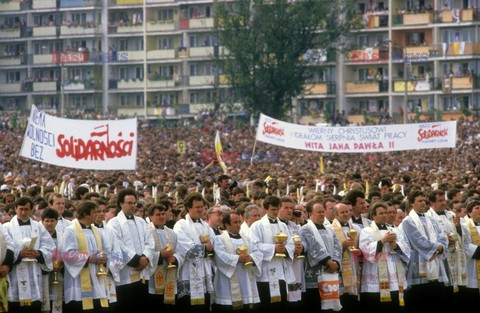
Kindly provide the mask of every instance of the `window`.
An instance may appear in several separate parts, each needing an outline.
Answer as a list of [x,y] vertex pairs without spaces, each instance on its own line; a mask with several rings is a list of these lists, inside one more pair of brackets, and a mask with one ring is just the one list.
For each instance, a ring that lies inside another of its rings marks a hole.
[[190,64],[190,76],[195,76],[199,75],[198,70],[198,64]]
[[159,38],[158,46],[159,50],[164,50],[173,49],[173,41],[171,37],[163,37]]
[[126,39],[122,39],[120,40],[119,41],[120,47],[120,51],[126,51],[130,50],[128,48],[128,40]]
[[7,72],[6,75],[6,79],[7,83],[12,83],[19,82],[20,80],[20,72],[18,71],[14,71],[16,72]]
[[143,106],[144,104],[143,98],[143,94],[137,94],[136,97],[136,105],[139,106]]
[[368,76],[368,69],[363,68],[358,70],[358,80],[361,81],[366,81]]
[[120,105],[122,106],[126,106],[128,102],[128,97],[125,95],[120,95]]
[[198,47],[198,36],[196,35],[192,35],[190,36],[189,37],[189,46],[192,47]]
[[199,93],[197,92],[191,92],[190,95],[190,101],[192,104],[199,103],[200,97],[199,98]]
[[123,80],[128,80],[129,78],[128,72],[128,68],[126,67],[121,67],[120,70],[120,79]]
[[139,79],[143,80],[144,75],[143,74],[143,67],[135,67],[135,76],[138,80]]
[[158,13],[158,19],[162,21],[169,20],[173,20],[173,9],[167,9],[163,10],[159,10]]

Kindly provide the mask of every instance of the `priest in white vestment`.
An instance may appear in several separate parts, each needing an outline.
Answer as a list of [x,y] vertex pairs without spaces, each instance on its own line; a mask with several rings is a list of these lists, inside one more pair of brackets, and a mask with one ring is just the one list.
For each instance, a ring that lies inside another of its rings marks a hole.
[[[334,212],[335,218],[332,223],[332,227],[336,236],[342,245],[342,254],[340,268],[340,299],[344,312],[358,312],[360,311],[358,296],[359,296],[361,251],[357,249],[358,245],[358,238],[362,228],[357,224],[351,222],[352,211],[352,207],[350,203],[346,202],[347,203],[337,203],[334,207]],[[352,230],[356,230],[356,237],[351,239],[348,235]]]
[[155,250],[153,260],[154,265],[151,269],[151,277],[149,281],[149,306],[158,308],[159,312],[175,312],[175,306],[177,290],[177,276],[178,268],[181,267],[183,258],[177,251],[177,238],[175,233],[165,225],[166,219],[166,207],[160,204],[154,204],[149,207],[147,212],[150,220],[149,228],[155,243]]
[[43,287],[42,270],[47,271],[52,271],[52,251],[56,248],[51,236],[42,224],[37,222],[30,218],[32,212],[33,204],[31,199],[27,197],[22,197],[16,201],[15,209],[16,214],[11,221],[4,225],[8,234],[14,241],[16,253],[16,258],[12,269],[9,274],[10,289],[9,290],[9,311],[16,312],[40,312],[43,299]]
[[340,241],[335,234],[331,225],[325,225],[325,214],[326,212],[321,201],[312,200],[307,203],[306,208],[310,218],[305,225],[301,227],[300,232],[302,240],[305,244],[306,256],[305,279],[306,283],[305,312],[315,312],[321,310],[321,301],[318,286],[318,280],[320,275],[325,272],[330,273],[336,273],[340,268],[342,248]]
[[466,290],[466,302],[472,307],[480,307],[480,262],[480,201],[475,200],[469,202],[466,207],[468,216],[464,216],[464,224],[462,225],[465,232],[463,236],[464,240],[464,247],[467,257],[467,268],[468,282]]
[[290,269],[293,273],[294,277],[294,281],[288,284],[288,295],[289,309],[290,311],[303,310],[303,301],[305,290],[304,255],[305,254],[304,247],[305,243],[301,241],[300,230],[300,226],[292,222],[293,215],[293,211],[295,204],[294,200],[288,197],[283,197],[279,200],[281,201],[278,217],[280,221],[286,224],[293,240],[294,236],[301,242],[294,242],[295,246],[295,252],[292,260],[287,259],[287,263],[290,267]]
[[117,311],[127,313],[147,310],[148,289],[148,285],[146,281],[150,278],[150,268],[153,267],[154,243],[152,236],[144,219],[134,216],[137,200],[138,198],[135,190],[128,188],[120,191],[117,200],[117,209],[120,209],[116,217],[112,218],[107,224],[107,228],[118,244],[123,257],[117,258],[111,268],[112,272],[118,271],[119,275],[119,281],[116,281]]
[[[295,282],[295,278],[287,260],[288,258],[291,262],[295,256],[295,246],[293,243],[290,232],[285,224],[278,219],[278,213],[280,205],[280,199],[274,196],[270,196],[263,202],[264,208],[267,212],[261,219],[252,225],[250,233],[250,238],[253,245],[257,246],[263,255],[263,259],[260,276],[257,279],[257,285],[261,303],[260,311],[265,312],[270,311],[283,312],[288,312],[288,293],[287,284]],[[286,241],[282,243],[276,240],[275,236],[281,233],[285,235]]]
[[204,199],[200,193],[194,192],[187,195],[184,202],[187,213],[184,219],[178,221],[175,225],[173,229],[177,237],[177,252],[185,258],[183,264],[179,269],[177,285],[178,294],[177,310],[181,312],[209,312],[213,291],[212,257],[214,253],[214,242],[215,234],[209,225],[200,218],[205,214]]
[[215,296],[213,308],[213,312],[230,312],[233,310],[240,312],[250,312],[255,310],[260,302],[256,282],[256,276],[260,274],[263,255],[256,246],[252,245],[249,238],[240,234],[241,219],[239,215],[235,213],[226,213],[223,218],[223,223],[226,229],[221,235],[215,238],[215,261],[217,270],[215,274],[214,283]]
[[443,260],[446,256],[446,250],[448,246],[448,241],[447,237],[441,229],[436,220],[425,214],[428,209],[425,196],[422,191],[413,190],[408,197],[412,209],[409,214],[398,227],[403,230],[408,240],[412,250],[407,272],[408,288],[405,294],[405,302],[407,310],[424,311],[438,311],[446,307],[445,298],[445,286],[448,282]]
[[240,233],[243,236],[250,237],[250,228],[254,222],[255,222],[260,219],[260,212],[262,211],[260,207],[254,204],[251,204],[245,207],[244,216],[244,221],[241,226]]
[[[110,251],[107,250],[106,238],[103,237],[96,227],[91,225],[94,223],[97,206],[96,202],[88,201],[81,201],[77,206],[77,219],[73,220],[72,224],[66,228],[64,232],[62,245],[65,252],[65,274],[64,278],[65,292],[65,312],[81,312],[85,311],[100,312],[109,307],[108,296],[108,287],[106,277],[106,264]],[[97,274],[103,271],[104,275]]]
[[407,287],[405,271],[402,262],[409,263],[410,249],[406,238],[401,230],[386,225],[388,217],[387,212],[388,204],[381,202],[375,202],[370,209],[370,215],[374,219],[369,227],[363,228],[360,234],[360,241],[359,246],[362,251],[362,257],[363,263],[361,281],[361,310],[364,312],[400,312],[400,308],[405,306],[404,297],[404,291]]

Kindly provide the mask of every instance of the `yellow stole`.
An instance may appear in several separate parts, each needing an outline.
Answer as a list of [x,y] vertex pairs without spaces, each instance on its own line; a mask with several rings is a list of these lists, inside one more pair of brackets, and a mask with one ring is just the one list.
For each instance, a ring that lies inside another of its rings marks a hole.
[[[480,246],[480,235],[475,225],[474,221],[470,218],[465,218],[466,222],[467,220],[467,225],[470,231],[473,244]],[[480,287],[480,260],[475,260],[476,265],[477,273],[478,286]]]
[[[93,300],[93,295],[89,267],[83,267],[80,273],[80,278],[82,301],[82,306],[83,310],[87,310],[94,309]],[[86,237],[82,230],[82,229],[78,220],[74,220],[73,223],[76,232],[79,250],[79,253],[86,255],[88,254],[88,249],[87,244]],[[96,241],[97,247],[99,251],[103,251],[103,249],[100,235],[95,227],[91,227],[92,231],[94,235]],[[108,300],[109,299],[105,298],[100,299],[102,307],[108,307]],[[106,287],[106,277],[102,277],[99,279],[103,280],[104,286]]]
[[[353,268],[351,263],[351,259],[350,252],[347,248],[344,252],[343,250],[342,258],[341,271],[345,292],[351,292],[355,293],[355,281],[353,273]],[[334,231],[342,244],[345,240],[345,238],[341,224],[335,219],[332,224]]]

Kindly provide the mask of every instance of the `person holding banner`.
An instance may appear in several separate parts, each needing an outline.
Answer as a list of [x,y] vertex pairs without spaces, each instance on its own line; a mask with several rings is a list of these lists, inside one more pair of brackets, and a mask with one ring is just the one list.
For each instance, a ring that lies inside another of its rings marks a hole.
[[250,240],[246,237],[240,234],[240,230],[241,220],[239,215],[232,212],[224,214],[223,220],[226,230],[220,235],[215,237],[215,262],[217,270],[214,277],[215,299],[211,310],[216,313],[237,312],[256,312],[260,301],[256,283],[256,278],[260,273],[263,255],[256,246],[251,244]]
[[142,311],[146,310],[148,294],[148,285],[144,282],[150,278],[150,274],[149,267],[153,266],[152,262],[154,253],[154,241],[150,232],[144,219],[134,215],[138,197],[134,189],[127,188],[120,191],[117,200],[117,210],[120,209],[116,217],[112,218],[107,224],[107,228],[118,244],[122,255],[122,259],[112,265],[119,270],[119,281],[116,282],[117,305],[119,312],[130,313],[136,311]]
[[182,264],[182,256],[176,251],[177,245],[177,238],[173,230],[165,226],[165,217],[166,207],[160,204],[154,204],[148,208],[148,214],[150,221],[149,228],[155,243],[155,251],[153,259],[153,266],[151,270],[151,276],[149,282],[149,306],[158,308],[159,312],[164,312],[171,313],[175,312],[175,306],[177,290],[177,270]]
[[64,230],[62,246],[65,253],[65,276],[64,281],[65,289],[65,312],[79,313],[86,311],[95,313],[99,313],[109,307],[108,294],[108,285],[107,285],[105,264],[113,259],[107,256],[111,251],[106,250],[107,245],[106,239],[93,224],[95,220],[97,205],[94,201],[82,200],[77,206],[77,219],[73,220],[72,224]]
[[15,210],[16,214],[11,221],[4,225],[8,234],[13,240],[18,256],[17,256],[9,276],[10,287],[9,292],[9,311],[14,312],[35,312],[40,313],[43,296],[43,289],[42,270],[47,271],[52,271],[53,267],[52,262],[52,251],[56,248],[51,236],[42,224],[30,218],[32,213],[33,203],[31,199],[27,197],[20,197],[15,204]]
[[264,312],[272,311],[285,313],[288,312],[288,292],[287,285],[295,281],[288,263],[286,259],[292,262],[295,255],[295,248],[289,231],[287,225],[282,222],[278,219],[278,213],[280,205],[280,198],[273,196],[268,196],[263,203],[264,208],[267,212],[261,219],[257,221],[251,226],[250,237],[253,245],[257,246],[263,255],[263,260],[261,268],[261,274],[257,279],[257,285],[261,303],[260,310]]
[[445,288],[444,284],[448,283],[448,278],[442,261],[446,256],[446,250],[448,246],[448,241],[447,237],[441,229],[436,220],[425,214],[428,209],[423,191],[415,190],[409,194],[408,199],[413,208],[400,226],[407,237],[412,250],[407,273],[408,284],[409,288],[406,292],[405,297],[405,302],[409,311],[414,311],[418,312],[427,311],[440,311],[446,307],[445,298]]
[[320,200],[312,200],[307,203],[306,208],[310,218],[305,225],[301,227],[300,232],[302,238],[305,243],[306,257],[305,279],[306,283],[305,312],[317,312],[322,310],[319,286],[319,277],[324,273],[337,273],[340,267],[342,247],[338,238],[335,234],[331,225],[325,226],[325,210]]
[[372,216],[373,220],[369,227],[363,228],[360,234],[360,239],[359,246],[362,252],[363,257],[363,261],[361,281],[361,299],[360,303],[362,312],[371,312],[376,313],[389,312],[400,313],[400,308],[405,306],[404,291],[407,287],[407,282],[403,262],[408,264],[410,257],[410,248],[406,238],[401,230],[392,228],[387,225],[387,204],[383,202],[375,202],[370,209],[370,216]]

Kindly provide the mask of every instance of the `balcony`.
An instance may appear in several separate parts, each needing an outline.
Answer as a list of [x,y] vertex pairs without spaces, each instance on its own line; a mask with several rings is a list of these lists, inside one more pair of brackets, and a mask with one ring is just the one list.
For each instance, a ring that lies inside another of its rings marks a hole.
[[469,75],[471,76],[466,76],[454,77],[444,78],[442,81],[442,87],[444,92],[450,92],[453,90],[461,90],[466,89],[479,88],[479,80],[478,76],[473,76]]
[[45,64],[52,63],[54,60],[52,54],[40,54],[38,55],[33,55],[33,64],[37,65],[38,64]]
[[20,38],[21,36],[21,32],[20,28],[6,28],[0,31],[0,38],[3,39],[16,38]]
[[[425,92],[437,90],[441,89],[440,79],[434,78],[429,78],[428,81],[426,79],[410,80],[407,83],[408,92]],[[399,80],[394,79],[393,84],[393,92],[405,92],[405,81],[402,79],[397,79]]]
[[175,30],[175,24],[173,20],[164,20],[160,21],[151,21],[147,23],[147,31],[171,31]]
[[397,15],[394,16],[394,24],[398,26],[399,25],[403,25],[407,26],[412,25],[427,25],[433,22],[433,12],[426,12],[424,13],[408,13]]
[[144,84],[143,79],[122,79],[117,82],[117,89],[142,89],[144,88]]
[[119,5],[140,5],[144,3],[143,0],[116,0],[116,4]]
[[306,95],[321,95],[334,94],[335,92],[335,83],[333,82],[311,82],[313,83],[308,83],[303,86],[303,94]]
[[26,56],[0,56],[0,66],[11,66],[22,65],[26,64]]
[[143,32],[143,25],[126,25],[122,26],[117,26],[116,28],[116,32],[119,33],[130,33]]
[[57,7],[57,1],[55,0],[34,0],[32,4],[32,8],[35,9],[56,9]]
[[91,79],[87,79],[85,80],[66,80],[64,83],[64,91],[77,91],[92,90],[96,88],[94,81]]
[[[447,48],[446,53],[447,56],[461,56],[480,55],[480,43],[478,42],[456,42],[454,43],[450,43]],[[445,44],[443,48],[445,49]]]
[[174,0],[146,0],[147,2],[145,3],[150,4],[165,3],[172,3],[176,1]]
[[189,27],[190,29],[201,28],[213,28],[214,26],[214,18],[193,18],[189,20]]
[[57,27],[55,26],[47,26],[45,27],[33,27],[33,36],[36,37],[57,36]]
[[214,47],[194,47],[190,48],[190,57],[213,57],[214,55]]
[[189,82],[190,86],[197,86],[210,85],[214,85],[214,76],[212,75],[201,75],[197,76],[190,76],[189,78]]
[[20,9],[20,1],[11,1],[9,2],[0,2],[0,12],[15,11],[19,11]]
[[138,50],[134,51],[120,51],[119,50],[118,55],[126,56],[127,58],[128,62],[133,61],[143,61],[144,59],[144,51],[142,50]]
[[366,29],[371,29],[383,27],[388,27],[388,9],[387,11],[373,12],[367,12],[363,14],[364,15],[358,17],[359,21],[360,24]]
[[36,92],[52,91],[56,91],[59,90],[59,83],[58,85],[57,81],[45,81],[43,82],[34,82],[33,85],[33,91]]
[[148,60],[157,59],[175,59],[176,57],[176,49],[168,49],[166,50],[155,50],[147,51],[147,58]]
[[101,32],[101,28],[99,24],[98,26],[91,27],[77,26],[61,26],[61,29],[60,34],[63,35],[90,35]]
[[346,93],[348,94],[365,93],[372,93],[387,92],[388,90],[388,81],[360,81],[356,82],[347,82],[346,85]]
[[22,84],[19,82],[15,82],[17,83],[0,83],[0,93],[18,93],[22,91]]
[[60,0],[60,8],[80,7],[86,7],[97,6],[101,6],[101,1],[99,0]]
[[388,58],[389,54],[388,51],[388,47],[380,49],[379,48],[375,48],[369,47],[371,48],[360,49],[348,51],[346,54],[346,61],[353,63],[367,63],[384,62],[388,62]]
[[148,79],[147,82],[147,88],[168,88],[175,87],[175,81],[173,77],[166,77],[168,78],[154,79]]
[[478,12],[473,9],[450,9],[446,10],[436,11],[436,22],[443,23],[451,23],[468,22],[472,22],[478,16]]

